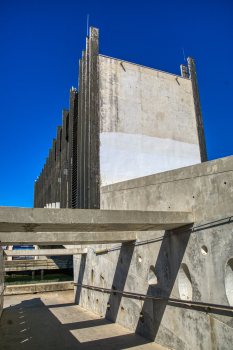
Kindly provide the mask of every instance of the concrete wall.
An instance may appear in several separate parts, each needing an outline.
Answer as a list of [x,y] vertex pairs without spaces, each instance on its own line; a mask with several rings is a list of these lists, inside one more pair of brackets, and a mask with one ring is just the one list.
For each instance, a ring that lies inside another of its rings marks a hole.
[[[176,233],[157,242],[140,245],[123,245],[105,254],[96,255],[94,252],[106,246],[91,246],[86,257],[74,256],[74,282],[116,289],[146,294],[213,303],[233,306],[233,223],[227,219],[215,224],[209,224],[192,232]],[[204,224],[233,214],[233,156],[208,162],[103,187],[101,191],[101,209],[136,209],[141,210],[194,211],[195,225]],[[83,288],[75,287],[76,303],[101,315],[169,348],[178,350],[209,349],[231,349],[233,342],[233,325],[232,312],[194,307],[188,304],[176,306],[166,302],[147,299],[143,302],[138,299],[128,298],[117,295],[103,293]],[[151,238],[163,236],[165,232],[141,232],[138,238],[138,242]]]
[[0,245],[0,318],[2,313],[3,308],[3,304],[4,282],[4,277],[5,273],[4,266],[5,258],[4,260],[3,250]]
[[192,84],[191,80],[175,75],[100,55],[99,60],[99,88],[100,110],[100,164],[101,186],[144,176],[195,164],[201,161],[194,104]]

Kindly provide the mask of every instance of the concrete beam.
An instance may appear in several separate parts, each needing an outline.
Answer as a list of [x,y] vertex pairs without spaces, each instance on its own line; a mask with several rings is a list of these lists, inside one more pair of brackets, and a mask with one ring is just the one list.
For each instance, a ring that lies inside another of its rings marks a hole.
[[[76,232],[80,232],[80,236],[75,236],[71,239],[79,240],[82,235],[82,240],[86,241],[86,237],[92,237],[93,239],[93,232],[102,232],[104,237],[104,232],[108,232],[105,239],[109,238],[112,231],[143,231],[168,230],[177,228],[194,222],[192,212],[150,211],[111,210],[59,209],[34,208],[0,207],[0,232],[41,232],[46,232],[46,236],[48,232],[66,232],[65,238],[69,233]],[[60,244],[69,244],[66,240]],[[90,232],[86,236],[84,232]],[[38,243],[42,244],[39,239]],[[90,234],[92,231],[92,236]]]
[[7,256],[57,256],[70,255],[83,254],[87,254],[87,248],[70,248],[68,249],[49,249],[29,250],[25,249],[21,250],[4,250],[4,254]]
[[98,244],[126,243],[130,241],[135,241],[137,237],[136,232],[121,231],[119,232],[59,232],[0,232],[0,239],[1,245],[15,245],[13,244],[22,245],[78,245],[85,244],[85,245]]

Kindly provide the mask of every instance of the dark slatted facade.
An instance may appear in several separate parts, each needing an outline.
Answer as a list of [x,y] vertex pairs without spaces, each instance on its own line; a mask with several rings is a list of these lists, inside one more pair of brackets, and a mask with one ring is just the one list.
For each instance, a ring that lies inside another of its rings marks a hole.
[[35,183],[34,194],[34,207],[41,208],[47,207],[52,208],[65,208],[96,209],[100,208],[99,153],[99,109],[98,105],[99,101],[98,91],[99,77],[98,67],[99,47],[99,32],[97,28],[90,28],[90,37],[87,37],[86,48],[83,52],[82,57],[79,61],[79,92],[75,88],[70,89],[70,97],[69,110],[63,110],[62,119],[62,126],[57,126],[57,138],[53,140],[51,149],[48,157],[40,175]]

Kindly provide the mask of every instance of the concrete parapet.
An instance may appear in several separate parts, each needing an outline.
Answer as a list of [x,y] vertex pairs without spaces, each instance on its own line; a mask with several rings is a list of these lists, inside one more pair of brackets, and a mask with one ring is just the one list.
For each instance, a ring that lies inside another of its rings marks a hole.
[[16,285],[6,286],[4,293],[4,295],[5,295],[28,294],[33,293],[52,292],[57,291],[71,290],[75,288],[74,287],[73,282],[54,282],[52,283],[36,283],[32,284]]
[[[233,306],[232,290],[233,282],[233,219],[233,203],[232,199],[233,183],[233,156],[183,168],[107,186],[101,189],[101,209],[130,210],[167,210],[194,211],[195,224],[192,230],[188,228],[173,230],[173,233],[161,230],[157,232],[149,231],[137,233],[137,240],[136,244],[108,245],[97,245],[90,248],[86,256],[74,256],[74,283],[100,287],[99,291],[75,286],[76,303],[112,321],[120,324],[168,348],[177,350],[210,349],[230,349],[233,343],[232,322],[232,311],[208,309],[188,305],[189,300],[225,306]],[[113,292],[109,295],[101,292],[101,287],[106,288],[161,297],[187,300],[187,304],[178,306],[164,300],[134,299]],[[102,249],[102,254],[94,253]]]

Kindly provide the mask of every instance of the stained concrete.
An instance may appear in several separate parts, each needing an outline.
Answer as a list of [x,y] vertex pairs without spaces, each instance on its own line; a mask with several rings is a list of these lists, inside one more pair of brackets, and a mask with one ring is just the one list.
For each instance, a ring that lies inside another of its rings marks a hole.
[[[193,223],[193,216],[191,211],[178,212],[172,211],[138,211],[110,210],[80,210],[64,209],[58,210],[54,209],[50,209],[6,207],[0,207],[0,232],[24,232],[28,233],[33,232],[90,232],[133,231],[139,231],[163,229],[172,229]],[[1,238],[0,242],[4,242]]]
[[[224,158],[187,167],[107,186],[101,189],[101,209],[136,210],[168,210],[193,211],[196,225],[207,224],[192,231],[184,229],[175,230],[169,237],[166,231],[150,232],[138,232],[136,245],[103,245],[93,246],[85,257],[74,256],[74,282],[137,293],[153,295],[157,297],[167,297],[233,306],[229,286],[233,284],[233,219],[220,219],[233,215],[233,156]],[[219,349],[226,350],[233,348],[233,313],[229,312],[193,307],[187,304],[176,306],[166,302],[147,299],[143,302],[137,299],[76,287],[76,303],[167,347],[177,350]],[[110,250],[102,254],[95,254],[95,251],[110,247]],[[145,242],[145,239],[158,238],[157,242]],[[221,221],[208,223],[217,220]]]
[[74,304],[73,292],[67,291],[65,292],[41,293],[24,295],[10,296],[5,297],[3,314],[0,323],[0,348],[6,350],[65,350],[74,350],[107,349],[120,350],[124,349],[147,350],[166,350],[161,346],[150,342],[144,338],[121,326],[110,322]]
[[100,108],[100,165],[101,187],[106,185],[182,167],[201,162],[192,86],[191,80],[182,77],[117,59],[99,55],[99,74],[100,86],[99,90]]
[[82,254],[86,254],[87,252],[87,248],[71,248],[69,249],[47,249],[31,250],[29,251],[25,249],[23,250],[4,250],[4,255],[9,256],[61,256],[65,255]]

